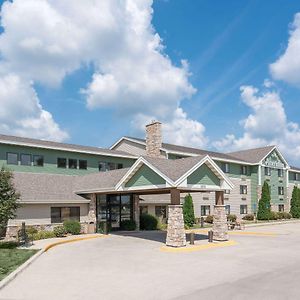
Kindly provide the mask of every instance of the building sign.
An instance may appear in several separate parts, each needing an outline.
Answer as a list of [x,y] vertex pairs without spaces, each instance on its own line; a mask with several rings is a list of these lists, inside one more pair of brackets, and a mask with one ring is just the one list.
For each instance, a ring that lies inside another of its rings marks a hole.
[[264,164],[266,166],[274,168],[284,168],[284,164],[280,159],[277,153],[275,151],[270,154],[272,155],[270,155],[265,159]]

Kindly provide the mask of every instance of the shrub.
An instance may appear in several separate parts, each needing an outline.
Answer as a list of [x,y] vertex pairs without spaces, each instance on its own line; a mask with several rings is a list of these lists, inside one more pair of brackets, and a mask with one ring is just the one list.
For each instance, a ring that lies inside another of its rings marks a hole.
[[18,243],[14,241],[8,241],[4,242],[0,242],[0,249],[13,249],[17,247],[18,245]]
[[194,213],[193,200],[191,195],[189,194],[185,196],[183,207],[183,211],[184,223],[187,227],[191,227],[194,225],[195,219]]
[[63,227],[65,226],[60,225],[55,227],[54,226],[53,232],[56,237],[61,237],[65,236],[66,232],[65,228]]
[[259,205],[257,215],[257,219],[260,220],[268,220],[275,216],[271,215],[271,204],[270,206],[271,199],[270,192],[270,188],[267,182],[265,181],[263,185],[262,190],[261,198],[259,201]]
[[27,226],[29,227],[26,227],[26,232],[28,235],[32,235],[37,233],[38,231],[35,227],[31,226]]
[[300,218],[300,189],[295,186],[294,185],[294,189],[293,189],[291,202],[290,213],[293,217],[294,218]]
[[237,216],[233,214],[229,214],[227,217],[227,220],[230,222],[235,222],[237,218]]
[[280,216],[279,216],[278,212],[271,211],[270,214],[270,218],[268,219],[273,220],[278,220]]
[[283,218],[286,219],[291,219],[292,217],[292,215],[291,214],[287,212],[283,212],[282,215],[283,213]]
[[156,217],[152,215],[148,214],[142,214],[140,217],[140,229],[143,230],[156,230],[158,226],[158,221]]
[[284,214],[285,213],[281,212],[276,213],[278,214],[278,219],[284,219]]
[[213,222],[213,216],[212,215],[208,215],[205,220],[206,223],[208,223],[212,224]]
[[111,225],[110,223],[105,221],[102,221],[98,223],[98,232],[100,233],[104,233],[104,229],[105,223],[107,224],[108,228],[108,232],[111,231]]
[[246,215],[242,218],[243,220],[252,221],[254,220],[254,215],[252,214],[248,214]]
[[37,233],[33,234],[33,240],[36,240],[47,239],[56,237],[53,231],[50,231],[43,230],[39,231]]
[[136,222],[133,220],[122,220],[120,224],[121,231],[122,230],[131,231],[134,231],[136,228]]
[[63,226],[67,234],[68,233],[72,233],[70,234],[75,235],[80,234],[81,230],[81,226],[79,222],[74,220],[66,220],[63,222]]
[[167,228],[167,223],[158,221],[157,229],[160,230],[166,230]]

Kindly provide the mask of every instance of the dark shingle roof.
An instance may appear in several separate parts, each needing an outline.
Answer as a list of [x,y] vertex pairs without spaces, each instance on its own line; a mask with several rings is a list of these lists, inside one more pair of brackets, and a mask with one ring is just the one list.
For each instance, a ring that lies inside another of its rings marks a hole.
[[267,156],[268,154],[275,146],[265,146],[267,147],[263,147],[245,150],[234,152],[228,153],[228,154],[237,158],[237,159],[244,160],[251,163],[256,163],[260,162],[263,158]]
[[291,169],[296,171],[300,171],[300,168],[299,167],[291,166],[290,167]]
[[90,146],[85,146],[73,144],[55,142],[51,141],[21,137],[0,134],[0,143],[15,144],[20,144],[28,146],[37,146],[41,148],[61,149],[64,150],[78,152],[87,152],[99,155],[123,156],[135,158],[135,156],[130,154],[126,152],[113,150],[102,148]]
[[[225,154],[223,153],[205,150],[196,148],[188,147],[177,145],[166,143],[162,143],[162,148],[171,152],[180,153],[192,154],[199,155],[208,155],[212,157],[213,158],[225,159],[230,160],[237,160],[237,158],[229,154]],[[128,136],[129,139],[138,141],[139,142],[146,143],[144,139],[137,138]]]

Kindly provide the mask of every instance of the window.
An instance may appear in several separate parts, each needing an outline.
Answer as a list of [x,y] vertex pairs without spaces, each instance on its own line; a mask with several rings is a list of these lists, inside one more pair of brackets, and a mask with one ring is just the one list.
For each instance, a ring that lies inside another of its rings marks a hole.
[[278,169],[278,177],[283,177],[283,169]]
[[224,200],[225,201],[229,201],[229,197],[225,197]]
[[77,169],[77,160],[75,159],[68,159],[68,165],[69,169]]
[[19,165],[18,164],[18,154],[16,153],[7,153],[7,164]]
[[51,207],[51,223],[62,223],[66,220],[73,220],[80,221],[80,207]]
[[159,218],[166,218],[166,206],[155,206],[155,215]]
[[241,166],[241,174],[243,175],[247,175],[247,166]]
[[87,160],[79,160],[79,169],[81,169],[86,170],[87,168]]
[[108,170],[107,167],[107,163],[105,162],[99,162],[99,170],[100,172],[104,172]]
[[240,205],[240,214],[247,214],[247,205]]
[[228,190],[224,190],[224,194],[230,194],[230,190],[226,189]]
[[203,201],[204,200],[208,201],[209,199],[209,197],[203,197]]
[[265,167],[265,175],[267,176],[271,176],[271,168],[267,167]]
[[230,213],[230,205],[226,205],[225,208],[226,214],[229,215]]
[[240,185],[240,194],[247,194],[247,185]]
[[140,206],[140,215],[144,214],[148,214],[148,206]]
[[57,167],[60,168],[66,168],[67,163],[67,159],[65,158],[57,158]]
[[21,154],[20,158],[21,164],[21,165],[30,166],[31,166],[31,154]]
[[121,169],[123,168],[123,164],[121,163],[103,162],[99,162],[99,171],[102,172],[108,171],[110,170]]
[[206,216],[210,215],[210,205],[201,205],[201,216]]
[[222,163],[222,171],[225,173],[229,173],[229,163]]
[[280,212],[284,212],[284,204],[279,204],[278,207],[278,211]]
[[278,186],[278,195],[284,195],[284,187],[280,186],[279,188]]
[[294,175],[294,179],[295,181],[299,181],[299,173],[293,173]]
[[123,164],[122,163],[118,163],[117,165],[117,169],[122,169],[123,168]]
[[33,165],[36,166],[43,166],[44,164],[44,159],[42,155],[33,155]]

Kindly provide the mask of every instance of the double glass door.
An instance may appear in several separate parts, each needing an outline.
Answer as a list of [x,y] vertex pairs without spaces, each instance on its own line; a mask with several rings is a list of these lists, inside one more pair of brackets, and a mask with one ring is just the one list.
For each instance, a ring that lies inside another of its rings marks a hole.
[[97,217],[99,222],[107,221],[111,229],[121,229],[121,222],[124,220],[131,220],[133,217],[133,203],[131,195],[126,195],[115,194],[111,195],[100,195],[97,198]]

